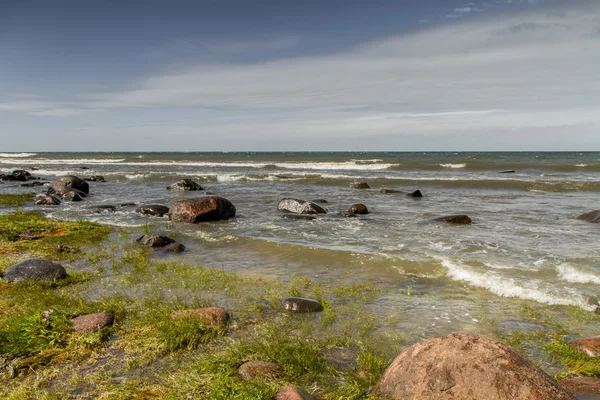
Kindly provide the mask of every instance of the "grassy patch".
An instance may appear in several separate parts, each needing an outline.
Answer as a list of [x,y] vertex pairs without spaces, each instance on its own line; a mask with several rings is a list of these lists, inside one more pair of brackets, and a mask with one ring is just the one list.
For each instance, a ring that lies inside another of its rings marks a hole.
[[0,194],[0,205],[10,206],[17,207],[23,205],[29,201],[33,200],[35,193],[28,193],[26,194]]

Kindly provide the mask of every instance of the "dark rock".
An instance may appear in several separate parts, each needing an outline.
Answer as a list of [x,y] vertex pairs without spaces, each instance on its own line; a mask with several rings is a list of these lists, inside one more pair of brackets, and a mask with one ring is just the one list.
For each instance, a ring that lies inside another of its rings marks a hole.
[[282,300],[282,308],[287,311],[293,311],[291,312],[301,313],[318,312],[323,311],[323,307],[318,301],[310,299],[294,297],[287,297]]
[[560,386],[567,391],[575,395],[600,395],[600,379],[596,377],[579,377],[575,378],[570,378],[564,379],[559,382]]
[[70,192],[74,191],[80,195],[80,197],[86,197],[89,193],[89,186],[87,182],[75,176],[71,175],[67,175],[59,178],[51,183],[48,189],[48,194],[55,194],[64,198],[65,200],[64,194]]
[[238,372],[242,378],[247,379],[262,379],[276,377],[280,373],[281,369],[278,365],[270,362],[258,361],[250,361],[243,364],[239,367]]
[[58,244],[57,247],[57,251],[62,253],[65,252],[72,252],[76,251],[76,249],[70,246],[62,244]]
[[277,392],[275,396],[275,400],[316,400],[316,398],[309,393],[303,389],[292,385],[287,386],[283,387]]
[[92,210],[97,213],[101,213],[106,212],[108,213],[117,211],[117,207],[113,205],[101,205],[97,206],[94,206],[90,208]]
[[101,330],[103,328],[112,325],[114,321],[114,317],[111,313],[103,312],[98,313],[88,314],[79,316],[71,320],[72,325],[74,330],[78,332],[88,332]]
[[151,234],[149,235],[144,235],[135,240],[136,242],[143,245],[156,248],[159,247],[164,247],[175,242],[176,241],[168,237],[155,234]]
[[446,216],[434,219],[436,220],[434,221],[438,221],[456,224],[469,224],[473,221],[466,215],[452,215],[450,216]]
[[572,340],[566,343],[571,347],[577,350],[581,351],[585,353],[591,357],[600,357],[600,336],[594,336],[596,337],[591,337]]
[[359,204],[355,204],[350,207],[347,212],[350,214],[357,215],[364,215],[369,213],[368,209],[367,208],[364,204],[360,203]]
[[324,204],[328,204],[328,201],[325,199],[315,199],[311,201],[314,203]]
[[43,186],[49,184],[49,182],[45,182],[35,181],[36,182],[25,183],[27,184],[22,184],[19,186],[24,187],[36,187]]
[[380,192],[384,194],[399,194],[403,193],[402,191],[391,189],[381,189]]
[[419,191],[421,190],[417,190],[412,193],[410,194],[409,195],[416,198],[422,198],[423,196],[421,192]]
[[126,202],[128,203],[123,203],[119,204],[120,207],[124,207],[137,206],[137,204],[133,202]]
[[168,253],[181,253],[185,250],[185,246],[180,243],[176,242],[168,245],[164,247],[163,252]]
[[184,179],[176,182],[172,184],[167,187],[168,190],[180,190],[189,191],[204,190],[204,188],[199,185],[199,184],[190,179]]
[[193,223],[209,221],[227,220],[235,216],[236,212],[235,206],[228,200],[224,198],[216,196],[208,196],[194,199],[178,201],[172,205],[168,213],[169,219],[176,222],[184,222]]
[[39,194],[35,196],[33,200],[36,205],[56,205],[60,204],[61,200],[56,196],[51,195],[47,194]]
[[188,318],[196,320],[213,327],[224,329],[227,325],[230,317],[225,309],[218,307],[209,307],[207,308],[181,310],[173,311],[170,316],[175,319]]
[[169,207],[168,207],[161,205],[147,205],[139,207],[135,211],[138,213],[145,215],[162,217],[163,216],[169,212]]
[[576,219],[594,223],[599,223],[600,221],[600,210],[595,210],[578,216]]
[[88,181],[99,182],[105,182],[105,180],[104,176],[98,175],[94,175],[96,176],[91,176],[85,179]]
[[80,169],[84,170],[88,170],[90,168],[85,166],[80,166]]
[[370,186],[365,182],[361,182],[359,183],[355,183],[351,185],[352,188],[361,189],[370,189]]
[[317,204],[301,200],[290,198],[285,198],[280,201],[278,205],[278,210],[281,211],[288,212],[296,214],[323,214],[327,213],[327,210]]
[[52,262],[48,260],[32,258],[10,266],[4,271],[4,279],[11,283],[17,283],[25,281],[33,281],[37,280],[48,281],[52,281],[66,278],[67,274],[65,268],[58,264]]
[[515,171],[513,170],[505,170],[503,171],[498,172],[500,173],[515,173]]
[[61,198],[65,201],[72,201],[74,202],[81,201],[87,196],[82,192],[77,190],[69,189],[70,190],[63,191],[61,195]]
[[447,336],[431,339],[414,344],[399,355],[385,371],[375,390],[377,394],[393,400],[402,399],[429,399],[433,400],[452,399],[519,400],[576,400],[573,396],[561,389],[553,379],[523,356],[505,344],[483,336],[468,334],[453,334]]
[[312,215],[302,214],[285,214],[281,216],[281,217],[285,219],[296,220],[314,220],[317,218],[316,217]]
[[15,170],[7,174],[0,175],[2,180],[11,181],[26,181],[30,179],[31,179],[31,175],[28,171],[24,170]]

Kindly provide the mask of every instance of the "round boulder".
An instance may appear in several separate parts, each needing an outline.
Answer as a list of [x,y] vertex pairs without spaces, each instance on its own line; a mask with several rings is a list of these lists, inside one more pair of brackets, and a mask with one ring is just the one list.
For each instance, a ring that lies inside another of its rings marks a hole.
[[50,186],[48,190],[48,194],[53,194],[55,193],[61,196],[70,190],[74,190],[81,193],[83,198],[84,197],[89,194],[89,186],[87,182],[74,175],[67,175],[61,177],[50,183]]
[[151,234],[149,235],[144,235],[135,240],[136,242],[142,245],[157,248],[164,247],[175,242],[176,241],[168,237],[155,234]]
[[348,214],[352,214],[356,215],[358,214],[362,215],[370,213],[369,212],[365,204],[359,203],[360,204],[355,204],[351,206],[348,210]]
[[294,297],[287,297],[282,300],[282,307],[284,310],[299,313],[319,312],[323,310],[323,306],[318,301],[310,299]]
[[578,216],[576,219],[594,223],[599,223],[600,221],[600,210],[595,210]]
[[515,400],[576,400],[573,396],[560,388],[554,380],[525,357],[501,342],[482,336],[470,334],[454,334],[436,338],[414,344],[399,355],[385,371],[375,390],[380,395],[394,400],[423,399],[437,400],[456,399]]
[[59,264],[43,259],[32,258],[10,266],[4,271],[4,279],[11,283],[17,283],[27,281],[49,281],[49,282],[66,278],[67,274],[65,268]]
[[238,372],[242,378],[247,379],[261,379],[273,377],[277,376],[282,369],[276,364],[271,362],[259,361],[250,361],[243,364],[239,367]]
[[172,205],[168,213],[169,219],[176,222],[181,222],[194,223],[210,221],[227,220],[235,216],[236,212],[235,206],[228,200],[222,197],[216,196],[207,196],[194,199],[178,201]]
[[302,200],[295,199],[291,198],[284,198],[279,202],[278,207],[279,211],[287,212],[297,214],[323,214],[327,213],[327,210],[320,206],[314,203]]
[[449,216],[446,216],[438,218],[435,219],[435,221],[445,222],[455,224],[469,224],[473,221],[466,215],[453,215]]
[[174,190],[191,191],[204,190],[204,188],[202,187],[197,183],[191,179],[184,179],[176,182],[172,184],[167,187],[168,190]]
[[78,332],[86,332],[97,331],[105,327],[112,325],[114,321],[114,316],[110,313],[105,312],[96,313],[81,315],[71,320],[72,325],[74,330]]
[[225,328],[230,318],[229,315],[225,309],[218,307],[207,307],[209,308],[194,309],[180,310],[174,311],[170,314],[171,318],[177,319],[190,318],[204,323],[207,325],[218,328]]
[[138,208],[134,211],[143,215],[156,216],[161,217],[168,213],[170,208],[162,205],[146,205]]

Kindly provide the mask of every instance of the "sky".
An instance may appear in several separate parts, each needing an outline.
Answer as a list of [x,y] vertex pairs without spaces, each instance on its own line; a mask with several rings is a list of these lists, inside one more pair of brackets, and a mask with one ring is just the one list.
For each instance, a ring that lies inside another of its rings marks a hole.
[[0,151],[375,151],[600,151],[600,0],[510,0],[462,1],[454,0],[370,1],[338,0],[192,1],[0,0]]

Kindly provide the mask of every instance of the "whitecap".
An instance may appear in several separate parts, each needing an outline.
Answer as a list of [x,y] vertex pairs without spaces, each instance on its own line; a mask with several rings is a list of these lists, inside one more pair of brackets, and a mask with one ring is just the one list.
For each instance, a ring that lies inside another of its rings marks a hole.
[[572,265],[568,264],[562,264],[557,267],[558,274],[561,279],[571,283],[591,283],[600,284],[600,275],[592,273],[591,271],[586,271],[582,268],[578,268]]
[[448,164],[439,164],[439,166],[446,168],[451,168],[456,169],[465,168],[467,164],[466,163],[456,164],[446,163]]
[[36,153],[0,153],[0,157],[11,158],[24,158],[34,156],[38,154]]

